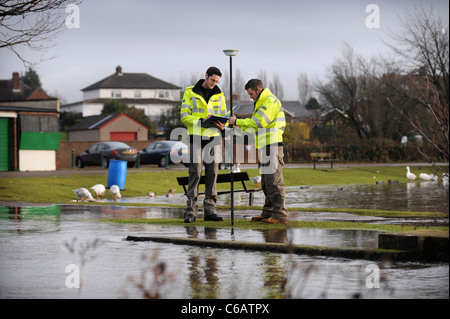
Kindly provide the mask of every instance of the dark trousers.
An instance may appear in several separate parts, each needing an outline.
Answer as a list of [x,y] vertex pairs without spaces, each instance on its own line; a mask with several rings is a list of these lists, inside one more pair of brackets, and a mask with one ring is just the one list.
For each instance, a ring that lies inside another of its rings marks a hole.
[[216,214],[216,209],[217,195],[216,184],[218,172],[218,164],[220,161],[221,144],[217,141],[204,140],[200,143],[190,143],[190,161],[188,170],[189,174],[189,183],[187,193],[188,200],[187,201],[186,214],[192,214],[197,217],[198,211],[198,206],[197,202],[199,191],[199,184],[202,173],[203,165],[205,168],[205,187],[204,210],[205,216]]
[[259,155],[261,175],[261,183],[265,198],[265,202],[261,216],[267,218],[271,217],[278,220],[283,220],[287,218],[288,211],[285,202],[284,178],[283,177],[282,169],[284,165],[284,154],[282,146],[275,146],[269,147],[270,146],[259,149]]

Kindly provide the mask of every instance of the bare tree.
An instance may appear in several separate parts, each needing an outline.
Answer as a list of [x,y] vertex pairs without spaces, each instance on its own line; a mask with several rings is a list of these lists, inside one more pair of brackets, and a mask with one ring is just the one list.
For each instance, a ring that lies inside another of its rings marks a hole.
[[[229,73],[228,71],[224,71],[220,80],[219,86],[222,91],[227,99],[231,98],[230,97],[229,94],[231,93],[229,92],[230,86]],[[229,107],[228,104],[227,107]]]
[[268,85],[267,77],[267,73],[265,69],[260,69],[258,72],[257,78],[261,80],[262,81],[264,86],[267,87]]
[[238,98],[238,100],[240,100],[244,99],[245,84],[244,79],[239,68],[237,68],[234,73],[233,76],[233,93],[237,94]]
[[435,86],[439,93],[441,99],[449,101],[449,27],[443,23],[439,17],[434,11],[431,5],[427,11],[423,6],[415,7],[414,11],[408,11],[403,18],[400,18],[401,23],[404,30],[398,34],[389,34],[395,43],[387,43],[398,55],[402,57],[409,70],[417,70],[416,72],[423,76],[427,76],[429,81]]
[[202,72],[198,72],[190,71],[189,74],[185,71],[180,71],[179,84],[182,89],[183,90],[190,86],[192,86],[196,84],[200,79],[204,78],[204,74],[200,73]]
[[[407,120],[417,133],[421,135],[433,148],[442,161],[449,162],[449,105],[445,100],[441,101],[438,90],[427,78],[421,79],[411,76],[410,80],[413,85],[415,90],[419,93],[417,98],[425,107],[427,114],[427,118],[413,114],[407,113],[396,105],[388,98],[390,105],[394,108]],[[437,158],[432,154],[426,152],[419,142],[418,150],[427,161],[432,162],[436,162]]]
[[297,79],[299,100],[302,105],[306,105],[308,101],[312,96],[312,87],[308,78],[308,75],[305,73],[300,73]]
[[27,65],[33,64],[24,57],[22,53],[19,53],[19,48],[24,47],[33,51],[44,52],[51,46],[51,42],[65,29],[65,10],[69,4],[77,4],[81,1],[57,0],[49,0],[45,1],[33,0],[22,1],[0,0],[0,49],[5,48],[10,50]]
[[354,128],[359,138],[361,139],[370,137],[370,133],[368,127],[365,122],[360,108],[364,99],[362,91],[364,77],[360,67],[362,58],[356,55],[351,47],[346,45],[343,52],[343,58],[338,60],[331,66],[328,78],[330,79],[327,83],[318,82],[316,89],[320,96],[325,107],[330,109],[334,109],[340,117],[342,122],[349,127]]
[[316,89],[320,95],[321,101],[325,108],[335,110],[343,126],[353,129],[359,139],[385,138],[390,139],[399,139],[399,135],[406,130],[405,126],[399,118],[397,114],[387,102],[386,97],[392,97],[403,109],[407,109],[413,112],[420,112],[414,104],[418,104],[410,97],[415,93],[405,90],[405,80],[398,68],[394,67],[392,61],[377,59],[367,60],[356,54],[350,46],[346,45],[340,58],[331,66],[328,77],[329,81],[325,83],[317,82]]
[[397,45],[390,45],[404,60],[411,70],[408,75],[408,89],[412,89],[417,92],[415,99],[425,112],[425,116],[407,112],[401,109],[398,104],[389,99],[389,103],[403,116],[416,132],[422,135],[424,139],[430,143],[438,155],[426,153],[419,147],[419,151],[429,162],[435,162],[439,160],[449,161],[449,34],[449,29],[434,12],[431,6],[428,11],[421,6],[408,13],[402,19],[403,32],[391,35],[391,38],[397,41]]
[[278,74],[276,72],[273,77],[273,83],[272,81],[269,85],[269,89],[276,95],[278,99],[282,100],[284,96],[284,91],[283,86],[280,79]]

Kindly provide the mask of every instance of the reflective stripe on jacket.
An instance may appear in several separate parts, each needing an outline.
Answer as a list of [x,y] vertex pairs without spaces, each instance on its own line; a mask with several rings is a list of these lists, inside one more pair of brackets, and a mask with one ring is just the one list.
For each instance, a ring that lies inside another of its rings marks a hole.
[[266,87],[261,93],[258,100],[256,101],[254,111],[252,117],[247,119],[237,119],[236,125],[244,129],[244,130],[253,129],[257,135],[256,139],[256,147],[259,149],[269,145],[283,142],[283,134],[286,126],[285,115],[281,103],[277,97],[272,94],[270,90]]
[[194,86],[186,88],[184,95],[180,112],[181,121],[187,128],[190,135],[198,135],[212,137],[220,134],[216,128],[207,128],[201,127],[201,120],[206,118],[210,114],[218,116],[226,116],[228,113],[226,106],[225,95],[220,90],[216,90],[220,93],[212,95],[207,104],[202,95],[198,94],[193,91]]

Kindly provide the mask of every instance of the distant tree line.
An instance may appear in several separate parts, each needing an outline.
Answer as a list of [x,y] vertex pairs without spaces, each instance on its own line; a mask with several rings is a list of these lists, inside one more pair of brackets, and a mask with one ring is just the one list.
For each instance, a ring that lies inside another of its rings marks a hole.
[[299,75],[299,97],[306,101],[315,91],[320,108],[332,111],[323,121],[315,127],[310,139],[318,141],[323,145],[381,140],[385,139],[399,142],[404,136],[420,136],[423,143],[416,143],[422,158],[432,162],[438,160],[449,162],[449,28],[437,17],[432,8],[417,7],[414,11],[408,12],[401,21],[403,29],[399,34],[389,34],[389,41],[385,41],[397,55],[396,60],[379,57],[368,60],[359,55],[349,46],[345,45],[341,57],[329,67],[327,80],[309,84],[307,76]]

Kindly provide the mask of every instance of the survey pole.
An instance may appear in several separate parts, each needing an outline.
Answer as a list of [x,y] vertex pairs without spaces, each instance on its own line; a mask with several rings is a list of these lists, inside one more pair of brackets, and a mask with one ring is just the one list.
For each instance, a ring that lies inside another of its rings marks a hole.
[[[233,169],[234,171],[234,134],[231,134],[231,156],[230,175],[231,207],[231,223],[233,227],[234,225],[234,174]],[[232,57],[238,55],[236,54],[240,51],[238,50],[223,50],[224,54],[230,58],[230,116],[233,116],[233,106],[232,79]]]

